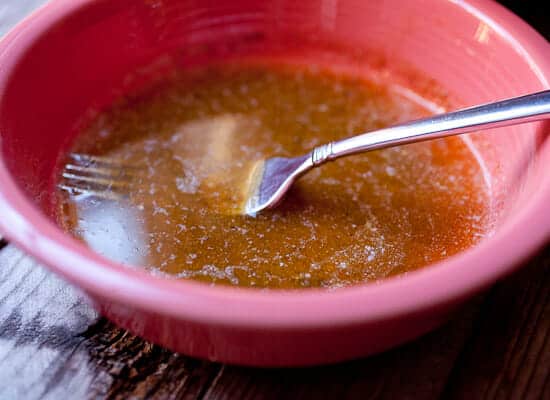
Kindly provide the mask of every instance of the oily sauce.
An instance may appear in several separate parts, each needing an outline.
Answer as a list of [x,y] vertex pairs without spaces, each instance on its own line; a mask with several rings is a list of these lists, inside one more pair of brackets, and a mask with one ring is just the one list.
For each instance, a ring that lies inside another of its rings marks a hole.
[[430,111],[388,86],[318,68],[258,63],[249,65],[220,65],[183,72],[149,91],[127,98],[99,115],[72,145],[72,154],[64,158],[59,183],[59,220],[63,227],[99,253],[123,263],[142,266],[155,273],[219,284],[275,288],[336,287],[375,280],[426,266],[473,246],[486,232],[488,195],[478,162],[463,139],[455,137],[353,156],[318,168],[301,179],[279,208],[253,217],[236,213],[243,200],[243,185],[254,161],[271,156],[293,156],[303,154],[316,145],[431,113]]

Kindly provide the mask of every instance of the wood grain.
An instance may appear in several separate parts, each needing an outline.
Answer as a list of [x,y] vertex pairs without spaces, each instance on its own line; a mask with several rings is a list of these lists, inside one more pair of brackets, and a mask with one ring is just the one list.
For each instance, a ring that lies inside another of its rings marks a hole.
[[0,399],[42,399],[77,398],[197,398],[220,368],[216,365],[184,357],[148,343],[113,326],[104,319],[100,319],[87,303],[83,295],[43,268],[12,245],[0,251]]
[[524,269],[511,278],[495,286],[488,296],[477,321],[474,336],[465,349],[452,379],[449,383],[445,397],[452,399],[472,398],[489,399],[550,399],[550,245]]
[[450,398],[454,399],[547,398],[550,368],[548,332],[550,328],[550,247],[543,252],[521,271],[497,285],[484,299],[478,298],[440,329],[412,343],[371,358],[331,366],[302,369],[257,369],[226,366],[192,359],[151,344],[124,331],[97,316],[78,292],[44,269],[10,244],[0,254],[0,399],[57,399],[66,397],[108,399],[233,399],[318,398],[383,399],[406,398],[423,399]]
[[[8,246],[0,254],[0,399],[42,398],[48,388],[60,394],[69,390],[84,394],[78,385],[73,388],[67,380],[70,375],[82,375],[80,381],[90,378],[81,367],[70,369],[70,358],[74,365],[88,365],[88,359],[84,354],[75,351],[81,346],[83,338],[79,336],[96,318],[95,313],[83,303],[81,298],[76,292],[42,268],[38,267],[26,256],[14,247]],[[68,372],[60,377],[60,370]]]

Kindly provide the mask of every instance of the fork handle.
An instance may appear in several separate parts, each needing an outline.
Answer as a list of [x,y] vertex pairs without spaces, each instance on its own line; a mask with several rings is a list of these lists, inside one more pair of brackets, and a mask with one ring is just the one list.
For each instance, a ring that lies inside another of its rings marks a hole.
[[482,128],[486,129],[524,123],[543,119],[550,118],[550,90],[544,91],[523,96],[477,106],[413,121],[366,133],[316,147],[311,153],[311,162],[316,165],[345,156],[363,152],[423,141],[471,132]]

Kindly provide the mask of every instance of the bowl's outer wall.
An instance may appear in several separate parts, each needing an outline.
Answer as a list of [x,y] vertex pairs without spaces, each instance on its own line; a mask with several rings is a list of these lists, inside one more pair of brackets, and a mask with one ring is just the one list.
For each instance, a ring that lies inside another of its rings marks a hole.
[[188,355],[232,364],[269,367],[310,366],[339,362],[381,352],[430,331],[446,321],[459,304],[443,305],[407,315],[375,321],[360,322],[355,324],[329,326],[324,328],[291,328],[243,329],[238,327],[190,322],[136,309],[126,304],[118,304],[108,301],[98,301],[95,306],[100,312],[118,325],[162,345]]
[[[115,322],[151,340],[190,355],[234,363],[253,365],[307,365],[337,361],[375,353],[417,336],[440,324],[465,298],[511,270],[508,253],[515,262],[528,253],[527,245],[521,242],[502,250],[502,260],[488,258],[481,247],[477,254],[393,282],[334,293],[313,292],[301,295],[267,295],[208,288],[191,283],[161,283],[140,273],[108,264],[63,234],[22,200],[12,181],[47,214],[54,213],[51,196],[56,159],[85,120],[84,115],[92,117],[91,106],[97,108],[173,68],[199,62],[269,49],[285,52],[315,45],[353,50],[356,56],[388,73],[405,64],[442,83],[445,90],[434,95],[444,97],[446,91],[465,105],[512,96],[548,87],[549,65],[540,65],[521,41],[534,41],[533,49],[544,47],[543,40],[513,16],[493,3],[428,0],[369,2],[356,0],[295,2],[290,0],[211,2],[104,0],[58,0],[47,6],[3,40],[0,49],[0,83],[1,183],[0,210],[11,213],[2,227],[6,234],[69,280],[85,288],[100,310]],[[547,129],[541,123],[508,128],[506,135],[471,136],[486,164],[491,187],[497,229],[512,231],[527,203],[536,202],[550,157]],[[536,244],[548,236],[548,229],[532,234]],[[459,277],[460,261],[473,274]],[[407,80],[414,86],[418,82],[413,72]],[[550,223],[547,213],[539,223]],[[476,276],[476,269],[485,269],[484,275]],[[502,24],[515,29],[512,35]]]

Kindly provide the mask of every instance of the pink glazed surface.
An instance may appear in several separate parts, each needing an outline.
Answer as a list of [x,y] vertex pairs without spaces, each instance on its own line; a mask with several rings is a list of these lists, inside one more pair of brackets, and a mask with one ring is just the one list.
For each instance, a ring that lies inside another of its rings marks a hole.
[[535,123],[471,137],[486,165],[492,192],[495,232],[472,249],[425,269],[383,281],[338,290],[264,291],[209,286],[193,282],[162,279],[104,259],[61,231],[48,215],[55,162],[82,116],[91,105],[105,104],[143,78],[139,73],[128,79],[129,73],[156,59],[176,65],[211,56],[207,50],[212,43],[221,49],[215,57],[229,56],[233,49],[286,48],[323,43],[350,48],[365,54],[384,54],[377,62],[383,71],[392,71],[392,65],[405,65],[431,78],[466,105],[518,95],[550,87],[550,44],[517,17],[491,1],[434,0],[369,2],[354,0],[293,2],[289,0],[208,2],[155,1],[57,0],[37,11],[0,41],[0,229],[13,242],[73,284],[83,289],[101,312],[116,323],[152,341],[192,356],[240,364],[266,366],[294,366],[336,362],[379,352],[420,335],[444,322],[467,298],[519,267],[522,261],[550,239],[550,175],[544,171],[550,163],[549,124]]

